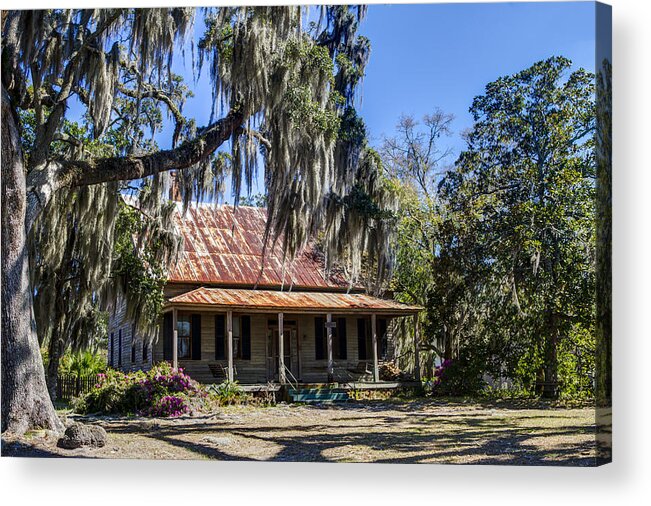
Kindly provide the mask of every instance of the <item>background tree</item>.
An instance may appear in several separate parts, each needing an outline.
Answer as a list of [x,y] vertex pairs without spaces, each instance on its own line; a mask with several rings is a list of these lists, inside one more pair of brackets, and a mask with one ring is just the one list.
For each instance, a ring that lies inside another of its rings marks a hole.
[[400,299],[428,307],[425,317],[428,339],[421,342],[420,347],[449,358],[458,335],[457,326],[464,318],[460,309],[458,283],[463,282],[464,276],[453,275],[453,267],[462,265],[458,250],[452,256],[448,231],[450,223],[444,204],[439,197],[437,187],[441,177],[447,169],[451,150],[440,145],[443,138],[451,135],[452,116],[437,109],[418,122],[411,116],[401,116],[396,128],[396,136],[384,138],[381,153],[387,174],[399,195],[400,217],[398,223],[398,241],[395,274],[392,283],[392,288]]
[[[481,333],[485,340],[486,358],[492,360],[497,374],[505,371],[530,390],[537,384],[545,395],[554,395],[559,381],[559,360],[566,367],[590,368],[590,357],[594,356],[595,225],[594,104],[594,76],[582,69],[569,73],[571,62],[563,57],[552,57],[512,76],[504,77],[487,85],[485,94],[475,98],[471,110],[475,123],[467,138],[468,146],[442,184],[442,195],[466,221],[489,276],[481,281],[487,303]],[[571,389],[565,374],[561,388]],[[582,388],[589,381],[584,369]]]
[[[42,260],[47,268],[61,273],[61,265],[76,263],[87,282],[72,289],[73,296],[100,297],[101,291],[92,287],[110,250],[97,243],[111,243],[120,192],[125,181],[136,181],[139,212],[151,217],[151,227],[166,229],[164,193],[167,171],[176,170],[185,205],[193,198],[209,198],[219,192],[226,171],[230,171],[236,202],[243,186],[250,188],[262,153],[268,202],[267,241],[283,235],[283,249],[290,258],[320,229],[325,229],[325,245],[331,259],[342,253],[341,241],[356,242],[348,251],[366,251],[376,262],[379,277],[390,269],[381,214],[365,219],[363,207],[351,205],[347,193],[363,189],[369,200],[384,203],[383,188],[376,184],[376,159],[367,148],[364,124],[354,111],[354,97],[370,52],[368,41],[355,34],[366,8],[324,7],[322,22],[302,28],[303,11],[297,7],[227,7],[203,10],[207,29],[199,44],[199,68],[207,63],[214,87],[213,110],[223,115],[201,129],[181,114],[185,90],[170,70],[174,52],[188,45],[194,9],[136,9],[5,11],[2,17],[2,396],[2,430],[20,433],[32,427],[61,428],[47,394],[36,334],[42,332],[33,316],[33,289],[28,268]],[[85,108],[91,138],[114,149],[109,152],[92,152],[66,121],[66,113],[74,102]],[[159,106],[168,112],[175,122],[171,149],[161,150],[144,139],[144,127],[157,128]],[[96,243],[70,239],[69,233],[55,234],[51,223],[94,230]],[[352,275],[359,271],[359,254],[348,254]],[[54,247],[65,254],[48,259],[35,258]],[[233,148],[227,158],[217,151],[227,140]],[[61,292],[61,276],[56,276],[54,292]],[[119,143],[105,138],[120,130]],[[28,255],[28,236],[33,237],[32,259]],[[31,116],[28,135],[25,115]],[[69,149],[56,149],[62,141]]]
[[444,166],[448,151],[439,147],[441,136],[449,135],[450,118],[439,111],[425,117],[420,125],[411,116],[400,119],[396,136],[383,142],[382,157],[400,196],[397,263],[393,286],[399,298],[426,306],[425,342],[420,347],[434,350],[441,359],[452,359],[461,366],[459,386],[478,389],[482,373],[489,373],[495,378],[509,378],[526,391],[555,395],[558,387],[568,396],[590,391],[595,349],[595,242],[594,78],[583,70],[569,72],[571,62],[558,56],[538,63],[523,71],[488,84],[484,95],[476,97],[470,110],[474,118],[473,128],[465,135],[467,146],[452,168]]

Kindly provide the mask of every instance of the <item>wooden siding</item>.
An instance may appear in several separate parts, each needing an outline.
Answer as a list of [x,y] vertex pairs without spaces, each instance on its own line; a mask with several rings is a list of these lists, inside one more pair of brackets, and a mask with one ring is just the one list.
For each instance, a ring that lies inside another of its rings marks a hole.
[[[134,326],[133,321],[129,320],[126,315],[126,302],[125,297],[118,295],[113,311],[109,312],[108,329],[108,354],[107,356],[108,364],[121,371],[128,372],[139,370],[149,370],[152,365],[152,350],[153,346],[151,344],[147,355],[147,359],[143,361],[143,346],[147,340],[145,336],[133,335]],[[132,345],[135,341],[135,361],[131,361],[132,355]],[[121,366],[119,361],[120,355],[119,346],[119,342],[120,331],[122,336],[121,345]]]

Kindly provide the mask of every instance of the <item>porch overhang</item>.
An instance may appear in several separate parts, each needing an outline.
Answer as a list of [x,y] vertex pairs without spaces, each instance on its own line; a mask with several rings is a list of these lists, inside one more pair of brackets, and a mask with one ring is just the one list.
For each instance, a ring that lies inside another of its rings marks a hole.
[[201,287],[191,291],[171,298],[165,303],[164,311],[174,308],[183,309],[194,309],[255,312],[316,313],[349,314],[353,313],[398,316],[414,315],[423,310],[421,306],[406,304],[361,293],[306,292]]

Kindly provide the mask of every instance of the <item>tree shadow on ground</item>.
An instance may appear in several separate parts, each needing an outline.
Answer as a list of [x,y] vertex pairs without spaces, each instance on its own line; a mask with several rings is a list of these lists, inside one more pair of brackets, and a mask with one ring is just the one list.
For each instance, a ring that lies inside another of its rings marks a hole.
[[68,454],[61,452],[51,450],[42,445],[27,441],[8,441],[2,438],[1,451],[2,457],[16,457],[39,458],[98,458],[94,456],[82,454],[78,452]]
[[[319,423],[298,420],[263,420],[253,427],[249,421],[225,420],[210,416],[187,423],[164,423],[123,420],[105,425],[109,432],[126,434],[135,433],[190,451],[199,457],[223,460],[268,460],[275,461],[423,463],[428,462],[485,464],[595,466],[594,441],[594,426],[574,423],[568,413],[549,410],[549,416],[524,410],[507,415],[498,409],[493,412],[475,408],[462,413],[445,411],[446,404],[427,412],[419,411],[419,407],[410,403],[411,411],[393,403],[384,404],[363,402],[339,406],[304,408],[334,415]],[[211,442],[207,436],[234,440],[225,446]],[[550,442],[546,448],[540,446],[541,440]],[[258,454],[250,448],[263,448]],[[389,412],[407,413],[408,417]]]

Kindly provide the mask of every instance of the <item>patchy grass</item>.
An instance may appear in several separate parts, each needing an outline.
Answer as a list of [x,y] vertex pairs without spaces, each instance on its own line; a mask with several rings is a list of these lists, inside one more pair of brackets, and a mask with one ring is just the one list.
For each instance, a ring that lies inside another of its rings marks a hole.
[[558,407],[538,401],[488,401],[419,399],[413,400],[390,399],[381,401],[363,401],[332,405],[279,405],[275,407],[225,407],[211,415],[170,419],[148,419],[136,417],[83,417],[68,414],[68,418],[104,426],[109,436],[107,447],[95,450],[64,450],[56,447],[56,440],[44,433],[17,440],[3,439],[3,455],[165,459],[198,459],[286,461],[489,464],[590,466],[595,464],[595,413],[592,407]]

